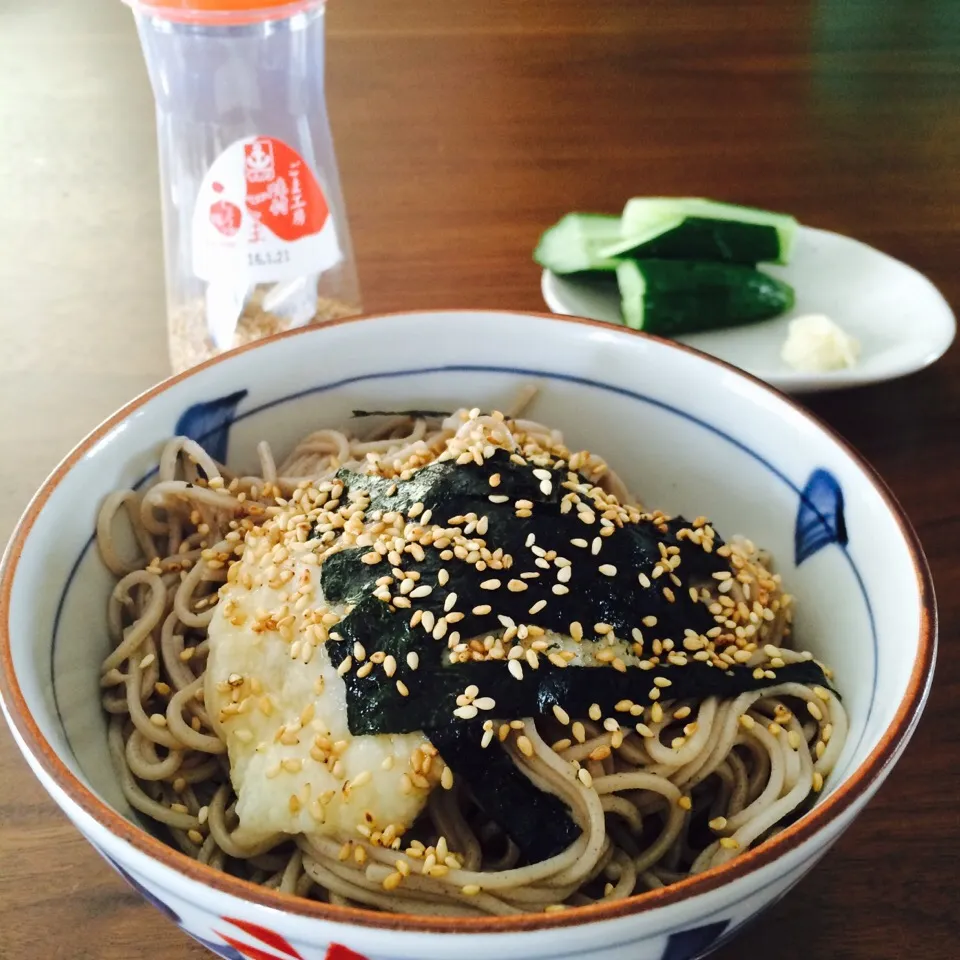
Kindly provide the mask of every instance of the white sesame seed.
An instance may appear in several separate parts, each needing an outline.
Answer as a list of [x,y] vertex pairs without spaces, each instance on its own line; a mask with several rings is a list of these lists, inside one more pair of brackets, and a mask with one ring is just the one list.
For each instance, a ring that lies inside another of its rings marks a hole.
[[[406,661],[410,670],[417,670],[419,666],[419,654],[415,651],[409,651],[406,656]],[[385,670],[386,668],[386,660],[385,662]]]
[[484,590],[496,590],[501,586],[501,582],[499,579],[491,578],[480,583],[480,588]]
[[546,607],[547,603],[546,599],[541,599],[535,603],[531,606],[528,612],[530,615],[534,615],[540,612]]
[[593,539],[591,546],[591,553],[594,555],[598,555],[602,547],[603,540],[598,536]]
[[553,489],[553,485],[551,480],[544,480],[540,482],[539,488],[542,494],[546,496],[551,496]]
[[593,785],[593,779],[587,768],[580,768],[577,772],[577,777],[582,785],[590,789]]
[[572,574],[572,566],[564,566],[559,569],[557,575],[558,582],[565,583],[570,581]]
[[488,496],[488,500],[493,503],[498,504],[506,503],[510,499],[507,496],[494,494]]
[[409,691],[406,685],[400,680],[396,680],[396,687],[398,691],[401,695],[405,697],[409,695]]
[[461,719],[468,720],[475,718],[478,714],[477,706],[469,705],[470,704],[454,709],[453,715]]
[[616,566],[609,564],[603,564],[598,567],[598,572],[607,577],[612,577],[617,574],[617,570]]
[[342,677],[346,675],[349,672],[353,665],[352,657],[348,655],[340,664],[337,670],[338,675]]
[[508,670],[515,679],[522,680],[523,676],[523,672],[522,667],[518,659],[512,659],[508,661]]
[[444,611],[449,612],[454,609],[457,599],[457,594],[454,592],[448,594],[444,602]]
[[[433,592],[433,588],[428,585],[424,584],[416,587],[410,591],[410,597],[419,599],[428,596]],[[403,581],[406,582],[413,582],[411,581]]]
[[449,579],[449,572],[445,568],[441,568],[438,574],[438,582],[441,586],[445,586]]
[[558,583],[553,585],[551,589],[553,594],[558,595],[564,595],[569,593],[569,588],[562,583]]
[[580,548],[584,548],[588,547],[588,543],[585,539],[579,538],[574,538],[569,541],[573,545]]

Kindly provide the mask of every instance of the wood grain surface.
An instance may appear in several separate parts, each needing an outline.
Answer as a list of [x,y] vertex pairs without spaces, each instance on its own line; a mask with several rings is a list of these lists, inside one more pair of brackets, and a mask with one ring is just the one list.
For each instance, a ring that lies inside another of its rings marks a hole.
[[[633,194],[700,194],[792,211],[806,223],[854,235],[920,268],[956,303],[960,302],[960,3],[952,0],[435,0],[336,0],[329,7],[329,99],[367,310],[460,306],[543,309],[531,249],[541,229],[572,208],[616,211]],[[0,404],[3,442],[0,536],[8,533],[33,490],[59,458],[107,413],[167,373],[153,105],[131,17],[119,0],[0,1],[0,224]],[[960,650],[960,592],[951,580],[960,574],[960,352],[955,348],[935,368],[902,381],[811,401],[811,406],[874,461],[916,524],[934,570],[941,610],[941,654],[932,697],[912,745],[876,799],[813,875],[718,958],[777,956],[779,960],[954,960],[960,953],[956,876],[960,834]],[[199,960],[207,955],[122,884],[70,826],[37,784],[4,729],[0,734],[0,959],[129,960],[143,956]]]

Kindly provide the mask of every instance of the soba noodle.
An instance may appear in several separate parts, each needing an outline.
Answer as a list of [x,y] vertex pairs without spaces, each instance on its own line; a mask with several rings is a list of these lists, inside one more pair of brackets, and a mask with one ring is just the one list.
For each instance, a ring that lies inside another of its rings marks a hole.
[[[204,672],[210,647],[207,632],[230,564],[240,553],[246,533],[281,513],[298,489],[332,476],[342,466],[365,472],[433,461],[453,439],[483,434],[509,443],[559,447],[560,434],[535,422],[460,412],[443,421],[404,416],[381,419],[375,434],[363,436],[327,428],[310,434],[278,465],[268,443],[258,445],[259,476],[236,476],[188,438],[174,438],[162,450],[156,483],[144,492],[118,491],[105,501],[96,528],[102,559],[118,579],[107,608],[111,650],[102,665],[102,698],[109,720],[109,746],[125,798],[188,856],[259,884],[302,897],[414,914],[451,915],[506,914],[557,909],[634,895],[723,863],[767,837],[806,808],[836,762],[847,728],[839,698],[818,687],[783,682],[733,697],[657,701],[632,725],[611,729],[596,718],[529,717],[498,727],[503,748],[532,783],[562,800],[581,832],[571,846],[545,861],[522,864],[520,850],[477,806],[464,786],[433,790],[422,820],[404,836],[276,834],[251,841],[239,822],[225,745],[204,706]],[[767,568],[768,559],[746,540],[731,541],[731,561],[742,575],[718,586],[716,597],[749,609],[751,583],[765,579],[776,584],[775,615],[759,621],[762,640],[786,663],[803,658],[787,648],[791,602]],[[580,470],[623,503],[632,502],[622,481],[599,458],[582,455]],[[442,772],[443,760],[426,745],[420,759]]]

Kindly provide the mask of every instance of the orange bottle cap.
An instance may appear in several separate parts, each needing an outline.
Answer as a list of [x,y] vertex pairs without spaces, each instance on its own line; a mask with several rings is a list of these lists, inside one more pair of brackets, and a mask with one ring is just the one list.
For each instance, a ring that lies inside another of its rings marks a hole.
[[281,19],[323,4],[326,0],[124,0],[136,13],[184,23],[197,23],[207,25],[231,25],[246,24],[267,20]]

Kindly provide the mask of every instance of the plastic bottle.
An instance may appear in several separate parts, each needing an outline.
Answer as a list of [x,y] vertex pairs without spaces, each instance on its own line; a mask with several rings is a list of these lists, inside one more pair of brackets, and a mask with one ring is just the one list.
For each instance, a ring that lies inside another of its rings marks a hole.
[[127,0],[134,14],[156,101],[166,272],[170,355],[175,370],[182,370],[220,352],[282,330],[361,312],[359,287],[326,107],[324,83],[325,0]]

